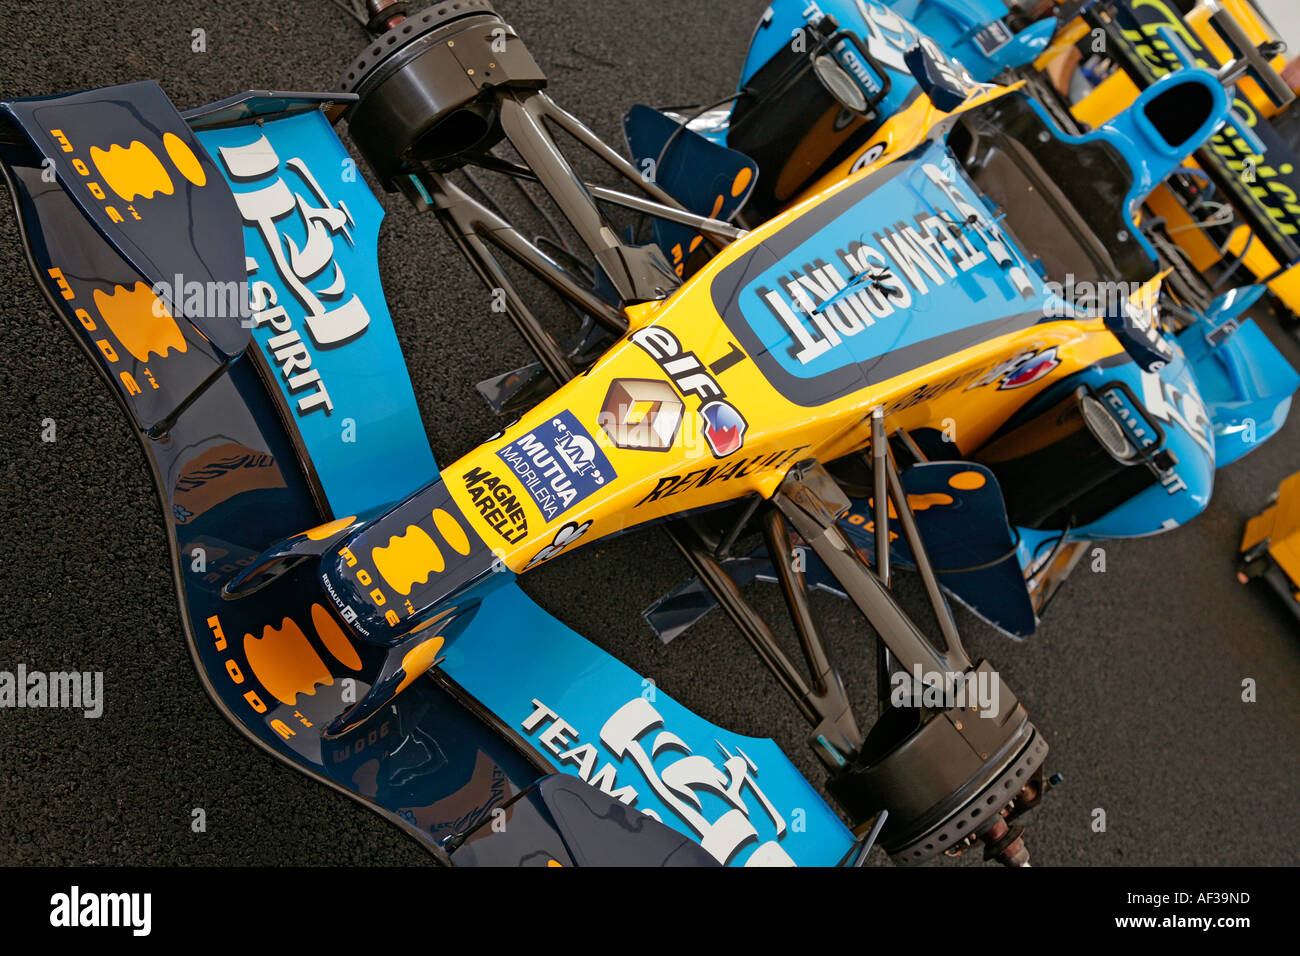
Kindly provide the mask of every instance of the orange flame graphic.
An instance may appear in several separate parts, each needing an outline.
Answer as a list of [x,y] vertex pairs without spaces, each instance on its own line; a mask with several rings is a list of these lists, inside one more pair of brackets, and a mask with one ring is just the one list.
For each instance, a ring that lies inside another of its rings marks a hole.
[[142,142],[135,140],[126,148],[113,143],[107,151],[93,146],[90,151],[91,160],[106,183],[123,201],[132,202],[137,196],[147,199],[152,198],[158,191],[170,196],[174,190],[172,181],[166,170],[154,152]]
[[325,663],[314,649],[299,625],[290,618],[285,617],[279,629],[266,624],[261,639],[247,633],[244,638],[244,651],[249,665],[259,683],[283,704],[294,706],[299,694],[314,695],[316,685],[333,685],[333,678]]
[[374,547],[371,556],[376,569],[393,589],[404,595],[409,595],[414,584],[427,582],[430,574],[442,572],[446,565],[442,553],[427,532],[415,525],[408,525],[406,534],[391,537],[386,547]]
[[177,322],[145,283],[138,281],[130,291],[119,285],[115,287],[111,296],[97,289],[92,295],[104,321],[126,350],[140,362],[147,362],[150,354],[155,353],[162,359],[172,347],[183,353],[187,350],[187,344]]

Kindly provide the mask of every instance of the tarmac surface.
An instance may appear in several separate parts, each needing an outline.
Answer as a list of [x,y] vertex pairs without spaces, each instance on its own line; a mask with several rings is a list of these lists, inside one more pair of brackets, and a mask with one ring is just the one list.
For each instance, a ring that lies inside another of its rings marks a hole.
[[[25,264],[8,196],[0,213],[0,529],[0,670],[103,670],[107,705],[98,721],[67,710],[0,710],[0,864],[348,864],[429,862],[423,849],[378,816],[252,748],[206,699],[186,649],[158,503],[141,449],[105,384],[47,306]],[[1300,468],[1300,420],[1294,418],[1276,438],[1220,473],[1213,501],[1202,517],[1166,535],[1105,546],[1104,574],[1083,563],[1060,593],[1034,639],[1016,644],[958,611],[972,657],[989,657],[1052,745],[1047,766],[1066,778],[1037,811],[1027,837],[1034,865],[1295,864],[1300,837],[1300,627],[1270,592],[1237,584],[1233,566],[1243,522],[1262,507],[1279,480]],[[56,18],[34,4],[0,3],[0,97],[42,95],[155,78],[182,110],[248,89],[328,90],[365,41],[357,26],[328,1],[122,4],[102,2],[62,4]],[[719,611],[670,646],[662,646],[641,619],[641,610],[687,575],[666,536],[652,529],[587,548],[528,575],[523,586],[540,604],[703,716],[736,732],[774,737],[813,781],[822,778],[796,711]],[[620,117],[629,104],[704,104],[730,93],[763,2],[601,2],[500,0],[498,4],[551,79],[551,94],[611,143],[622,144]],[[449,463],[500,427],[473,385],[530,359],[436,223],[381,193],[387,213],[378,251],[382,277],[438,462]],[[863,707],[871,707],[874,662],[868,630],[848,605],[820,595],[815,601],[844,677]],[[1265,328],[1298,366],[1300,349],[1276,321]],[[777,592],[750,591],[759,605],[781,615]],[[191,831],[192,809],[205,809],[206,833]],[[1257,703],[1241,700],[1246,677],[1257,682]],[[46,418],[56,422],[56,442],[40,441]],[[206,52],[192,51],[194,29],[205,30]],[[1097,808],[1105,811],[1105,832],[1092,829]]]

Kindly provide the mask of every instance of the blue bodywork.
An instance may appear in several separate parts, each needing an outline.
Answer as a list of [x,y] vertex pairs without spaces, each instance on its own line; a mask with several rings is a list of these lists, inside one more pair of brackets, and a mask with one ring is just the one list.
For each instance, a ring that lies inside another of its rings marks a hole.
[[[347,515],[405,496],[413,476],[434,474],[435,466],[383,295],[374,256],[382,210],[359,174],[341,175],[352,161],[318,110],[263,125],[244,125],[201,131],[199,138],[231,186],[243,223],[254,338],[278,383],[297,432],[336,514]],[[367,466],[365,481],[356,480],[361,462]]]
[[[647,680],[543,611],[518,588],[511,573],[501,570],[470,625],[444,648],[441,669],[560,771],[571,773],[700,842],[722,862],[737,864],[835,865],[854,843],[851,833],[772,741],[730,733],[693,714]],[[335,241],[335,261],[369,314],[368,327],[356,339],[313,355],[328,377],[336,411],[354,419],[358,443],[343,444],[338,427],[300,428],[301,441],[319,472],[334,515],[365,513],[406,497],[438,475],[372,262],[382,211],[359,178],[350,184],[338,182],[343,146],[319,112],[251,126],[216,130],[199,135],[214,156],[225,157],[245,144],[260,143],[259,156],[278,155],[281,165],[259,182],[229,178],[237,198],[280,178],[314,209],[325,197],[349,211],[351,241]],[[256,223],[245,226],[246,255],[262,263],[274,257]],[[306,312],[263,266],[256,275],[270,282],[298,328]],[[254,337],[269,363],[275,364],[270,328],[254,314]],[[310,191],[312,182],[329,184],[330,195],[322,197]],[[295,394],[286,387],[283,399],[292,406]],[[285,241],[306,242],[284,231]]]
[[[837,863],[854,847],[854,837],[773,741],[731,733],[699,717],[533,603],[504,569],[476,593],[476,611],[443,647],[439,667],[392,701],[385,718],[333,734],[321,733],[383,661],[382,649],[346,641],[325,609],[310,564],[293,568],[244,597],[228,600],[222,588],[272,542],[327,521],[376,514],[439,477],[373,261],[382,214],[322,113],[312,110],[190,133],[155,87],[82,93],[57,116],[74,149],[139,137],[158,156],[164,130],[194,151],[198,172],[168,154],[193,186],[139,196],[146,226],[107,222],[73,179],[57,191],[40,187],[40,161],[65,149],[45,135],[55,100],[5,104],[30,143],[5,149],[5,162],[21,169],[19,203],[50,297],[90,351],[116,364],[127,349],[79,313],[77,303],[114,284],[171,278],[171,270],[211,281],[250,280],[251,324],[206,324],[212,315],[179,327],[185,345],[135,360],[132,385],[159,370],[156,396],[125,391],[159,480],[192,652],[207,688],[224,713],[269,751],[377,807],[438,852],[551,770],[567,773],[697,841],[718,861],[732,865]],[[1190,519],[1208,500],[1218,448],[1237,458],[1244,431],[1266,439],[1285,415],[1297,377],[1248,322],[1228,330],[1250,298],[1243,295],[1224,300],[1179,339],[1174,362],[1147,372],[1128,359],[1065,379],[1024,408],[1025,416],[1079,383],[1124,380],[1166,427],[1166,442],[1178,456],[1180,489],[1155,486],[1072,535],[1083,538],[1143,535]],[[993,589],[1012,588],[1045,539],[1007,524],[994,481],[988,479],[971,494],[919,518],[942,572],[976,564],[989,601],[946,580],[988,618],[1025,624],[1025,602],[999,604]],[[898,75],[880,111],[887,116],[915,96],[917,86],[902,57],[918,41],[915,29],[879,3],[775,3],[755,37],[741,82],[815,14],[830,13],[861,30],[876,59]],[[990,320],[1011,322],[1050,309],[1043,282],[1013,282],[1022,260],[937,283],[929,301],[940,324],[973,300],[990,307]],[[929,175],[951,156],[936,142],[880,193],[902,215],[980,201],[967,181]],[[259,677],[258,658],[280,642],[297,640],[319,657],[319,670],[277,689]],[[1172,157],[1150,143],[1139,121],[1119,121],[1105,134],[1123,149],[1160,153],[1147,166],[1156,177]],[[961,461],[912,470],[909,491],[928,495],[977,467]],[[799,247],[799,254],[833,256],[844,224],[831,221]],[[778,348],[785,375],[808,382],[837,370],[832,363],[793,366]],[[964,546],[947,515],[984,532],[975,546]],[[850,353],[854,366],[913,344],[899,339],[868,355]],[[173,233],[193,235],[195,248],[168,248],[157,240]],[[718,171],[740,174],[744,161],[715,152]],[[211,560],[211,570],[184,570],[199,549]],[[130,132],[118,112],[150,117]],[[743,201],[744,187],[723,194],[723,208]],[[237,254],[204,252],[215,236]],[[207,233],[160,224],[203,222]]]
[[[1300,377],[1253,320],[1240,320],[1240,312],[1258,299],[1262,287],[1245,287],[1219,297],[1209,311],[1177,335],[1164,335],[1174,359],[1158,369],[1145,370],[1123,353],[1058,380],[1029,401],[1002,427],[1005,432],[1049,409],[1084,385],[1102,397],[1134,445],[1171,453],[1176,463],[1152,484],[1095,519],[1065,531],[1011,525],[995,478],[984,466],[965,460],[929,462],[904,469],[901,478],[906,492],[927,504],[914,515],[943,588],[954,598],[1011,637],[1032,636],[1038,623],[1024,584],[1057,549],[1071,543],[1150,536],[1185,524],[1203,511],[1211,497],[1216,469],[1239,459],[1274,434],[1284,422]],[[875,554],[872,500],[855,498],[839,525],[866,555]],[[899,567],[916,567],[897,522],[891,520],[891,558]],[[958,469],[985,477],[974,490],[959,491],[943,479]]]
[[[1154,248],[1137,227],[1135,217],[1147,195],[1185,162],[1190,154],[1208,139],[1229,114],[1231,105],[1222,85],[1209,70],[1188,69],[1166,75],[1143,91],[1132,104],[1095,129],[1077,136],[1066,133],[1055,124],[1042,104],[1035,100],[1030,102],[1042,119],[1053,127],[1056,136],[1064,142],[1081,145],[1103,142],[1119,151],[1133,171],[1133,182],[1124,200],[1124,214],[1134,222],[1133,236],[1155,263],[1157,256]],[[1201,90],[1211,101],[1204,111],[1205,118],[1195,129],[1178,131],[1182,141],[1172,143],[1152,121],[1149,114],[1161,104],[1187,90]]]
[[[1050,16],[1014,34],[1001,22],[1008,10],[999,0],[775,0],[761,17],[753,35],[739,78],[738,89],[743,89],[759,70],[791,43],[792,36],[831,15],[841,27],[856,34],[879,65],[888,70],[892,88],[876,108],[881,119],[892,115],[914,99],[918,85],[903,57],[925,36],[977,82],[989,82],[1005,69],[1029,63],[1047,47],[1058,23]],[[850,75],[856,78],[869,96],[881,88],[870,70],[861,69],[850,46],[841,43],[834,50]],[[725,126],[700,131],[725,143]]]
[[[1142,412],[1159,423],[1160,445],[1177,463],[1155,483],[1103,515],[1067,532],[1010,527],[992,474],[978,492],[958,493],[952,506],[919,512],[916,518],[933,550],[935,567],[965,569],[939,578],[950,593],[1011,635],[1026,636],[1037,626],[1023,584],[1055,547],[1073,541],[1144,536],[1182,525],[1206,508],[1217,468],[1236,460],[1281,427],[1300,378],[1254,323],[1237,319],[1263,289],[1228,292],[1178,336],[1159,333],[1125,313],[1107,319],[1127,353],[1054,383],[1024,406],[1004,427],[1029,420],[1084,384],[1099,391],[1120,384],[1104,393],[1120,407],[1135,395],[1143,409],[1113,408],[1124,422],[1143,422]],[[886,5],[855,0],[827,0],[817,3],[775,2],[764,14],[753,37],[740,82],[741,89],[801,29],[829,14],[862,36],[876,61],[891,70],[892,88],[879,107],[885,117],[917,96],[918,85],[904,58],[920,40],[917,24],[980,80],[1031,59],[1046,46],[1057,22],[1050,18],[1011,38],[986,57],[974,36],[1006,14],[999,0],[897,0]],[[1157,254],[1136,223],[1144,196],[1179,167],[1228,115],[1231,103],[1211,72],[1189,68],[1152,83],[1129,108],[1081,137],[1064,133],[1038,101],[1028,101],[1046,127],[1064,143],[1112,148],[1132,172],[1121,212],[1156,273]],[[780,364],[766,373],[787,380],[786,397],[824,400],[832,373],[871,356],[855,354],[872,336],[844,337],[844,345],[831,349],[812,328],[792,345],[788,327],[774,317],[766,335],[760,320],[750,350],[761,362]],[[963,302],[979,301],[991,318],[1032,311],[1059,315],[1035,272],[1026,301],[1013,295],[1004,302],[997,283],[984,289],[973,271],[947,283],[930,278],[928,336],[961,319]],[[932,212],[944,205],[917,180],[920,168],[952,165],[951,155],[937,142],[906,176],[877,188],[871,197],[873,218],[906,220],[917,196]],[[878,262],[851,262],[836,220],[821,223],[794,255],[812,263],[845,263],[849,285],[816,307],[829,316],[842,299],[869,291],[853,284],[852,274]],[[840,524],[868,555],[875,549],[869,500],[857,501]],[[764,302],[780,284],[779,263],[755,281],[744,315],[764,317]],[[930,494],[937,472],[912,467],[902,476],[908,494]],[[717,144],[726,143],[726,124],[717,120],[696,127]],[[912,567],[912,556],[901,538],[891,537],[895,562]],[[1189,127],[1187,113],[1167,106],[1189,96],[1200,103]],[[890,299],[872,291],[881,313],[891,311]],[[891,355],[913,343],[900,337],[883,354]],[[877,234],[860,236],[856,249],[882,241]],[[807,315],[811,301],[785,311]],[[871,180],[898,175],[890,166]],[[888,212],[892,200],[902,212]]]
[[[737,89],[743,89],[759,69],[790,44],[793,36],[829,15],[837,20],[841,28],[854,31],[865,43],[868,51],[879,64],[891,72],[892,88],[878,108],[882,116],[891,115],[912,99],[917,84],[903,60],[904,54],[920,40],[922,34],[906,19],[875,0],[777,0],[763,14],[752,38],[741,71]],[[874,82],[870,76],[851,69],[853,75],[868,83]],[[879,91],[879,86],[867,86],[866,92],[873,94]],[[843,55],[848,48],[841,47],[837,52]]]
[[958,59],[977,81],[988,82],[1005,70],[1030,63],[1047,48],[1058,26],[1058,21],[1052,16],[1036,21],[1018,32],[1014,32],[1004,23],[1008,10],[1002,0],[886,0],[890,8],[913,23],[917,28]]
[[[682,125],[669,116],[648,106],[636,105],[624,116],[624,132],[629,151],[638,161],[644,174],[652,174],[657,184],[693,213],[727,221],[742,207],[752,190],[758,170],[753,160]],[[696,230],[682,224],[656,218],[652,223],[655,241],[665,253],[677,274],[683,276],[687,261],[704,240]]]
[[[763,13],[752,37],[736,88],[743,90],[757,71],[788,47],[796,35],[818,23],[825,15],[834,16],[841,28],[855,32],[880,67],[888,72],[890,90],[876,106],[877,125],[915,99],[919,86],[904,59],[905,54],[921,40],[923,34],[907,19],[876,0],[776,0]],[[841,63],[869,97],[879,94],[882,84],[872,69],[861,63],[851,45],[841,41],[834,50]],[[712,141],[723,145],[727,143],[727,118],[731,112],[730,107],[715,116],[706,117],[691,127]]]
[[1254,321],[1239,316],[1266,292],[1264,285],[1233,289],[1214,300],[1202,321],[1180,333],[1177,339],[1192,368],[1213,427],[1216,464],[1221,467],[1237,460],[1280,429],[1290,409],[1292,395],[1300,385],[1300,376],[1277,350]]
[[[646,814],[614,827],[634,836],[656,819],[668,827],[643,845],[664,847],[662,834],[674,830],[703,846],[714,860],[734,865],[833,865],[848,856],[854,837],[774,742],[727,732],[696,715],[531,602],[504,569],[481,592],[479,609],[442,649],[441,667],[417,679],[364,724],[325,734],[333,719],[384,677],[384,649],[348,640],[322,604],[323,591],[310,566],[300,563],[234,597],[224,592],[275,539],[313,540],[300,533],[333,519],[347,525],[386,509],[439,476],[379,281],[375,256],[382,213],[319,108],[261,109],[255,95],[242,99],[247,115],[208,129],[196,110],[197,137],[153,83],[2,105],[20,141],[0,144],[38,280],[134,417],[162,497],[187,636],[200,677],[220,710],[266,751],[370,805],[417,837],[441,860],[501,858],[488,839],[461,843],[500,813],[510,820],[520,864],[584,859],[546,814],[547,779],[558,771],[586,782],[593,807],[608,798]],[[176,275],[205,284],[248,281],[251,315],[180,314],[181,299],[165,298],[146,337],[137,330],[158,289]],[[100,175],[139,215],[112,219]],[[67,154],[79,159],[53,167],[83,177],[48,185],[44,160]],[[105,300],[130,293],[134,311],[111,322]],[[113,166],[114,144],[137,160]]]

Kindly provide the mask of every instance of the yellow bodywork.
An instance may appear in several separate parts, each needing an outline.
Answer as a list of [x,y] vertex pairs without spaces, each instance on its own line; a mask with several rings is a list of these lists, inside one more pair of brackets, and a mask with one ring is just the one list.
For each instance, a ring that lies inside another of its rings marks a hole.
[[[499,434],[441,470],[441,481],[465,520],[507,568],[519,574],[570,549],[637,526],[734,501],[753,493],[769,499],[794,464],[810,458],[827,463],[869,446],[873,411],[882,410],[887,433],[930,426],[961,449],[978,449],[1026,402],[1062,379],[1123,351],[1101,318],[1053,319],[1049,316],[1005,333],[964,339],[977,344],[925,353],[916,364],[832,394],[788,394],[740,343],[714,299],[715,279],[735,264],[748,269],[765,243],[807,215],[816,223],[822,203],[834,211],[837,197],[921,145],[948,116],[923,96],[890,120],[856,157],[814,185],[782,213],[728,245],[665,300],[626,307],[629,332],[591,366]],[[607,460],[617,480],[546,514],[534,494],[545,486],[549,458],[519,454],[536,433],[568,427],[575,420],[596,448],[585,450],[586,461]],[[378,604],[415,609],[404,597],[418,580],[439,570],[430,535],[414,525],[379,549],[383,561],[342,549],[350,571]],[[709,446],[704,421],[705,393],[685,384],[693,375],[724,391],[726,403],[741,414],[746,425],[740,445],[722,453]],[[1006,370],[1050,350],[1054,361],[1043,375],[1013,389],[1000,388]],[[1011,92],[1009,87],[985,86],[972,91],[957,113]],[[1008,258],[1001,280],[1011,286],[1013,269]],[[390,627],[400,623],[400,612],[389,610]],[[898,308],[912,321],[906,302]]]
[[[517,572],[538,563],[538,548],[566,526],[582,527],[582,544],[628,528],[733,500],[753,491],[769,498],[793,463],[810,457],[826,463],[869,445],[870,415],[878,405],[885,413],[887,430],[938,427],[962,448],[976,448],[1039,390],[1122,349],[1100,318],[1040,323],[975,345],[813,408],[793,403],[772,386],[754,361],[739,361],[717,376],[728,397],[746,416],[749,426],[742,449],[723,459],[712,458],[701,437],[700,399],[683,396],[685,406],[677,440],[662,452],[618,447],[601,427],[591,432],[619,478],[617,490],[592,497],[549,522],[528,494],[515,495],[527,514],[528,537],[509,542],[476,505],[463,477],[480,469],[518,486],[518,480],[495,453],[565,409],[586,424],[600,421],[615,380],[652,384],[665,380],[664,368],[626,336],[589,370],[566,385],[496,438],[444,469],[443,476],[452,497],[484,540],[492,542],[504,564]],[[649,326],[668,332],[707,368],[736,350],[733,334],[720,318],[710,295],[715,276],[810,209],[917,146],[944,116],[923,96],[887,124],[874,140],[888,144],[876,161],[850,174],[848,165],[833,172],[784,212],[727,247],[666,300],[627,308],[631,333]],[[1060,365],[1040,381],[1013,391],[1000,391],[987,376],[1014,355],[1056,347]],[[1009,92],[1008,87],[988,87],[970,96],[962,111]],[[652,412],[657,396],[647,388],[642,394],[645,415]]]
[[[579,528],[583,544],[638,525],[734,500],[752,492],[770,498],[793,463],[810,457],[826,463],[869,445],[871,410],[882,407],[888,431],[934,426],[963,448],[977,448],[1018,409],[1051,384],[1122,350],[1101,319],[1043,322],[991,339],[813,408],[793,403],[776,389],[752,360],[736,363],[718,376],[727,396],[746,416],[749,426],[742,449],[719,461],[704,444],[699,413],[704,400],[684,396],[683,418],[677,440],[664,451],[621,448],[599,427],[591,432],[619,478],[616,491],[595,495],[549,522],[528,494],[519,493],[518,478],[496,453],[564,409],[586,424],[601,421],[615,380],[652,384],[664,381],[664,368],[626,336],[585,373],[567,384],[503,433],[443,470],[443,478],[456,504],[509,568],[519,573],[552,555],[537,550],[567,528]],[[714,277],[802,214],[920,145],[946,116],[922,95],[883,126],[866,146],[884,145],[869,164],[851,158],[809,188],[782,213],[727,247],[666,300],[626,308],[631,333],[650,326],[668,332],[707,368],[737,349],[732,333],[719,316],[710,295]],[[516,486],[511,491],[525,512],[529,533],[521,541],[509,542],[467,486],[465,475],[487,471]],[[1013,391],[999,390],[987,377],[1015,355],[1054,347],[1061,364],[1042,380]],[[966,111],[1019,87],[987,86],[975,92],[953,113]],[[651,415],[658,395],[632,387],[627,392]]]
[[[1023,81],[1007,86],[990,86],[971,96],[954,113],[945,113],[935,108],[928,96],[920,95],[910,104],[887,119],[870,138],[867,145],[809,186],[792,205],[815,196],[855,175],[865,175],[880,168],[919,145],[929,134],[934,125],[947,117],[969,111],[1024,86]],[[869,163],[865,163],[855,169],[862,157],[877,148],[880,153]]]

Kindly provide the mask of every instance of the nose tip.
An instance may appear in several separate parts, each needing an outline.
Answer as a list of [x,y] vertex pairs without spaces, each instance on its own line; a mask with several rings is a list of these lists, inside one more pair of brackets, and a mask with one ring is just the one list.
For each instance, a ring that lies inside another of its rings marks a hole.
[[439,655],[444,646],[465,629],[476,614],[479,606],[477,600],[446,608],[423,620],[396,640],[389,649],[366,694],[353,706],[334,719],[324,731],[325,738],[337,737],[359,726],[391,701],[440,660]]
[[457,600],[501,567],[496,554],[479,536],[442,481],[434,481],[377,518],[350,528],[344,537],[334,539],[321,556],[318,578],[335,612],[359,640],[386,647],[406,646],[406,636],[438,610]]
[[338,542],[346,537],[349,530],[358,524],[356,515],[331,521],[274,543],[261,553],[256,559],[227,582],[221,592],[224,599],[238,599],[259,590],[305,559],[325,554]]

